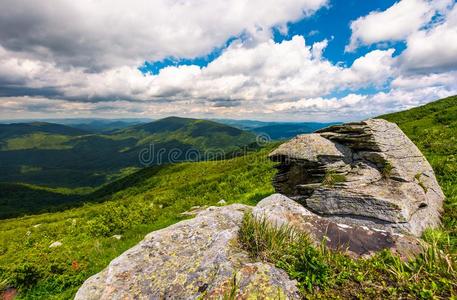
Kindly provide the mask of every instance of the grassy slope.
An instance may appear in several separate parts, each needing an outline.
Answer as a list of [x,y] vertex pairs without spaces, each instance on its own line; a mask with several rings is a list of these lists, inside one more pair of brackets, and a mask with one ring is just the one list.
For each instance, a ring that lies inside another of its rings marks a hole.
[[[147,168],[109,185],[94,193],[93,197],[107,201],[61,212],[0,221],[0,283],[5,280],[21,289],[21,298],[34,299],[67,299],[72,297],[81,283],[88,277],[104,268],[111,260],[141,240],[146,233],[166,226],[182,219],[181,213],[196,205],[213,205],[223,198],[229,203],[237,202],[253,204],[273,191],[270,183],[274,170],[271,163],[265,158],[271,148],[229,160],[192,163],[184,163]],[[57,248],[48,248],[53,241],[61,241],[63,245]],[[122,234],[122,240],[113,239],[113,234]]]

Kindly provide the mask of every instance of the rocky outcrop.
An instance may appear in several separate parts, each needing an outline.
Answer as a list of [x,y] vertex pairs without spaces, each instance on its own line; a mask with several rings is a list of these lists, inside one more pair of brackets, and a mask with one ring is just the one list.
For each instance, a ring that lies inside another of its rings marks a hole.
[[252,261],[247,254],[237,246],[237,234],[243,215],[249,206],[235,204],[223,207],[211,207],[201,212],[193,219],[180,222],[174,225],[147,235],[144,240],[111,262],[106,269],[88,279],[78,291],[75,300],[102,299],[212,299],[229,299],[233,290],[237,299],[247,299],[247,295],[256,299],[295,299],[299,297],[295,281],[290,280],[285,272],[267,263]]
[[440,213],[444,197],[430,165],[418,149],[394,123],[376,119],[330,127],[313,134],[301,135],[282,145],[270,154],[270,159],[280,163],[277,167],[279,171],[274,180],[274,184],[277,191],[295,200],[311,211],[330,220],[350,226],[366,226],[395,233],[411,233],[418,236],[428,227],[436,227],[440,221]]
[[75,300],[106,299],[299,299],[299,294],[295,281],[289,279],[285,272],[268,263],[253,260],[238,244],[237,234],[244,214],[250,210],[257,219],[266,219],[274,226],[288,225],[299,231],[307,232],[317,246],[323,241],[330,249],[343,251],[355,257],[365,257],[384,249],[390,249],[403,257],[409,257],[421,251],[418,237],[425,228],[437,226],[444,197],[430,166],[417,148],[396,125],[382,120],[369,120],[362,122],[330,127],[313,134],[302,135],[282,145],[270,154],[270,158],[279,163],[274,185],[278,193],[261,200],[254,208],[237,204],[221,207],[194,207],[183,215],[195,217],[147,235],[144,240],[111,262],[106,269],[88,279],[78,291]]

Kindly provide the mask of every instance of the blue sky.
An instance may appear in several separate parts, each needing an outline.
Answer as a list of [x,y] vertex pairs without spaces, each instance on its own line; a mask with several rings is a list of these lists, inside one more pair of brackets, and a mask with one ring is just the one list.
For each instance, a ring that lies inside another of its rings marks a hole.
[[[272,28],[274,41],[279,43],[285,40],[290,40],[293,35],[303,35],[310,44],[321,41],[325,39],[331,41],[324,52],[324,56],[333,63],[342,63],[349,67],[355,59],[378,47],[375,45],[362,47],[351,53],[345,52],[344,50],[351,36],[350,22],[373,11],[382,11],[393,5],[397,1],[391,0],[375,0],[365,1],[350,0],[346,1],[333,1],[326,7],[320,9],[317,13],[310,17],[294,22],[287,23],[288,33],[283,35],[278,28]],[[170,57],[160,61],[147,61],[140,68],[141,72],[156,74],[163,68],[168,66],[191,65],[196,65],[204,67],[217,58],[237,37],[230,37],[224,44],[205,55],[193,58],[177,58]],[[396,42],[388,44],[397,50],[396,55],[405,49],[405,42]]]
[[44,0],[40,2],[5,0],[0,15],[0,118],[119,117],[140,117],[157,118],[173,115],[203,118],[221,118],[300,121],[335,121],[358,120],[413,107],[457,93],[457,8],[454,0],[345,0],[244,0],[120,1],[100,0],[60,1]]

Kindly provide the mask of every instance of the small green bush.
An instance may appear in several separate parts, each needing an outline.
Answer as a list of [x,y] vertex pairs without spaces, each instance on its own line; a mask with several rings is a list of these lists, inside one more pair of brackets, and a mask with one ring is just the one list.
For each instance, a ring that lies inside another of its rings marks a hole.
[[28,287],[34,285],[41,277],[41,275],[39,271],[35,265],[28,263],[23,263],[25,264],[21,264],[14,269],[10,277],[12,280],[12,284],[16,287]]

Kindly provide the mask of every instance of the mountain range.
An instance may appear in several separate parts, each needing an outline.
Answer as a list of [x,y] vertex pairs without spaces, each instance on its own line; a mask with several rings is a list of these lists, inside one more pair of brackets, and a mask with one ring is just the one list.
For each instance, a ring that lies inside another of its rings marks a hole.
[[144,123],[99,133],[65,125],[42,122],[11,124],[0,124],[0,182],[17,182],[44,185],[51,187],[94,187],[110,181],[117,176],[124,175],[132,170],[146,166],[186,160],[200,160],[205,153],[229,153],[255,142],[255,134],[211,121],[173,117],[170,117],[148,123]]

